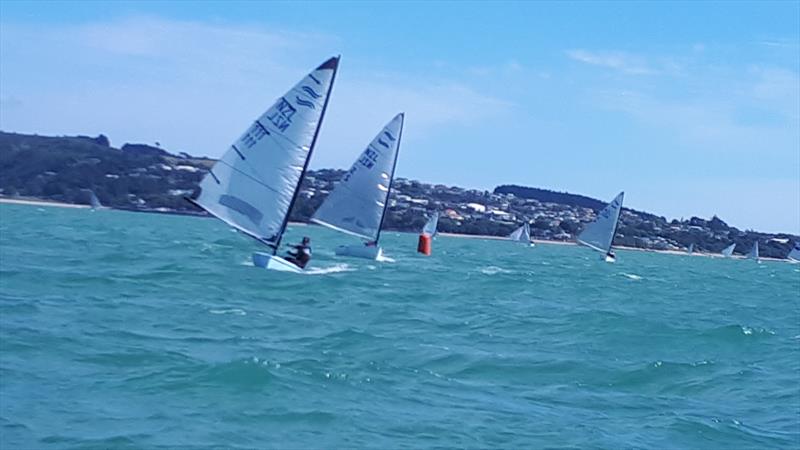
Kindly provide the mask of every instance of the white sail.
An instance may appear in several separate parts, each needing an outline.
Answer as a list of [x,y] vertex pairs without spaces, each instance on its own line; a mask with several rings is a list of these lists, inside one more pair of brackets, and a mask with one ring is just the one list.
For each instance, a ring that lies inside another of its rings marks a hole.
[[689,254],[693,254],[694,250],[694,243],[691,243],[688,248],[687,253]]
[[729,246],[722,250],[722,255],[725,257],[730,257],[733,253],[734,250],[736,246],[735,242],[734,244],[729,245]]
[[621,192],[600,212],[594,222],[589,223],[583,231],[577,236],[578,243],[585,245],[599,252],[607,253],[611,248],[616,231],[625,192]]
[[404,117],[402,112],[391,120],[371,142],[314,214],[311,220],[321,225],[377,243],[386,209],[392,183],[401,139]]
[[90,201],[91,209],[95,210],[102,207],[102,205],[94,192],[95,191],[89,190],[90,196]]
[[759,248],[758,241],[756,241],[750,251],[746,257],[749,259],[759,260]]
[[796,242],[795,242],[792,249],[787,256],[788,259],[795,261],[800,261],[800,241]]
[[530,243],[530,230],[529,225],[526,221],[524,224],[512,232],[508,237],[510,240],[515,241],[522,242],[528,244]]
[[325,112],[340,58],[334,56],[306,76],[255,121],[212,168],[200,183],[201,193],[193,202],[221,220],[266,244],[277,250],[286,225],[291,208],[296,198],[298,188],[312,152]]
[[431,216],[424,226],[422,230],[422,234],[426,234],[432,237],[437,234],[438,223],[439,217],[439,212],[437,211]]

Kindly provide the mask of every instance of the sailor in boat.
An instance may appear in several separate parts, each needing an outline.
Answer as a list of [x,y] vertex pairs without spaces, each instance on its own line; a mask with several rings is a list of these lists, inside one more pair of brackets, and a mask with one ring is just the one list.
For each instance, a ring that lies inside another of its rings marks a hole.
[[289,256],[285,260],[294,264],[302,269],[307,265],[311,258],[310,237],[303,237],[302,242],[299,244],[291,246],[295,249],[295,252],[287,252]]
[[612,251],[614,250],[609,250],[606,255],[606,259],[610,261],[615,261],[616,257],[614,252]]

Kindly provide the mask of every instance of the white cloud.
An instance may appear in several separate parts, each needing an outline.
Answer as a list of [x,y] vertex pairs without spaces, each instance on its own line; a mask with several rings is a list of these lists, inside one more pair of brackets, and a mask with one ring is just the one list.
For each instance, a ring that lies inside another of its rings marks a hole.
[[583,63],[613,69],[627,74],[638,75],[650,75],[659,73],[659,71],[649,65],[645,58],[640,57],[623,52],[616,51],[600,52],[595,52],[579,49],[567,51],[567,55],[572,59]]
[[[625,112],[640,122],[660,130],[668,130],[671,135],[679,137],[688,145],[692,145],[711,151],[768,151],[771,147],[785,152],[785,146],[797,141],[800,116],[800,77],[797,73],[780,68],[752,67],[742,79],[730,74],[720,79],[707,79],[696,74],[688,80],[686,86],[673,83],[669,87],[674,95],[657,95],[643,90],[621,89],[608,89],[600,92],[594,99],[600,108]],[[692,86],[693,93],[686,95],[688,86]]]
[[[336,36],[289,31],[265,26],[180,21],[151,17],[133,17],[109,22],[45,28],[31,25],[3,24],[0,47],[5,59],[0,67],[2,126],[5,130],[46,134],[108,134],[115,144],[158,141],[171,150],[217,156],[258,115],[299,78],[344,45]],[[321,148],[330,149],[315,156],[324,165],[346,166],[384,123],[400,111],[407,112],[407,139],[420,139],[441,129],[466,127],[481,119],[506,113],[509,106],[506,102],[483,94],[456,80],[439,77],[386,73],[352,62],[344,55],[321,138]],[[16,99],[12,109],[10,99]]]

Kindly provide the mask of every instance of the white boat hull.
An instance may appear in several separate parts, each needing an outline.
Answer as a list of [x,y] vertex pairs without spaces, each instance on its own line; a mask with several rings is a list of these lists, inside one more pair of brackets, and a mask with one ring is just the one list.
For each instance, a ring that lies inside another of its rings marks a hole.
[[303,273],[303,269],[279,256],[266,253],[256,252],[252,254],[253,264],[257,267],[278,271],[298,273]]
[[355,257],[373,260],[376,260],[383,256],[382,248],[379,246],[368,246],[361,244],[355,245],[345,245],[337,247],[334,253],[339,256],[344,256]]
[[606,255],[604,258],[605,262],[609,263],[613,263],[617,260],[615,259],[617,258]]

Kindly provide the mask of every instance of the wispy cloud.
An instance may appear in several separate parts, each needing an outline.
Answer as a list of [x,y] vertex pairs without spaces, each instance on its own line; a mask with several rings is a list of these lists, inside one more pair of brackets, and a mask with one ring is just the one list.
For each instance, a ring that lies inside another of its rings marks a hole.
[[660,73],[660,71],[649,65],[646,59],[638,56],[623,52],[617,51],[595,52],[579,49],[567,51],[567,56],[572,59],[583,63],[612,69],[623,73],[635,75],[648,75]]
[[[117,145],[127,141],[161,142],[168,148],[218,156],[245,126],[306,72],[343,46],[336,36],[294,32],[266,26],[182,21],[151,17],[132,17],[109,22],[44,28],[18,24],[3,24],[0,42],[4,61],[0,68],[3,129],[48,134],[107,133]],[[320,163],[345,167],[373,133],[400,110],[408,113],[408,140],[416,139],[442,128],[465,128],[482,118],[505,114],[509,107],[507,102],[481,93],[461,81],[438,76],[385,73],[360,64],[345,55],[324,127],[326,152]],[[16,108],[7,99],[17,99]],[[59,73],[57,79],[47,74]]]

